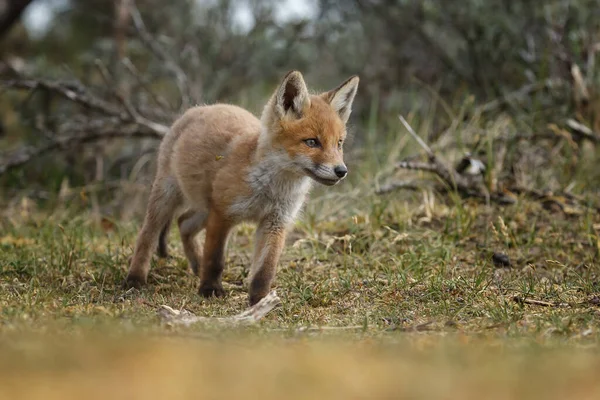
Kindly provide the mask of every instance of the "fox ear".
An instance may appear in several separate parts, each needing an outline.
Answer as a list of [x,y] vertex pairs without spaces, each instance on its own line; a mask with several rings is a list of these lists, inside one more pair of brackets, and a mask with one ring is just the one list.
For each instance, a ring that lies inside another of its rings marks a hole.
[[339,115],[343,122],[346,123],[350,117],[352,104],[358,88],[359,78],[358,76],[352,76],[336,88],[321,95],[332,107]]
[[287,115],[291,115],[295,118],[301,118],[306,107],[310,106],[310,100],[307,88],[301,73],[297,71],[290,71],[285,77],[276,92],[275,97],[275,111],[279,118],[283,118]]

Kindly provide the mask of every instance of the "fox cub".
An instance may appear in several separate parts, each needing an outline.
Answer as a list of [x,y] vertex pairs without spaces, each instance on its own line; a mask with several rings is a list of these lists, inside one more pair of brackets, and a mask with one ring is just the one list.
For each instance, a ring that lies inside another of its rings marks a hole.
[[[348,172],[343,160],[343,145],[346,134],[346,126],[359,82],[358,76],[351,77],[335,89],[318,95],[310,95],[300,72],[292,71],[287,74],[266,105],[260,120],[246,110],[232,105],[218,104],[191,108],[176,121],[160,145],[157,172],[152,188],[143,225],[138,237],[125,285],[129,287],[139,287],[146,283],[150,267],[151,253],[157,248],[158,256],[167,257],[167,237],[172,218],[176,215],[184,251],[192,271],[200,277],[199,294],[205,297],[224,295],[221,279],[224,266],[226,244],[231,228],[243,221],[254,221],[257,225],[254,255],[250,271],[249,302],[254,305],[268,294],[285,241],[286,231],[297,215],[313,180],[330,187],[345,178]],[[207,229],[202,252],[194,239],[202,229]]]

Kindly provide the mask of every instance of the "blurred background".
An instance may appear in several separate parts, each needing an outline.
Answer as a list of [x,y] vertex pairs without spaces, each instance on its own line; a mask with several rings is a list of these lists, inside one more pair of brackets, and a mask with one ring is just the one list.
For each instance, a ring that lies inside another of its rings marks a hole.
[[486,166],[485,184],[492,193],[512,187],[579,193],[599,187],[596,144],[600,142],[600,74],[596,65],[600,48],[600,3],[596,0],[467,0],[459,2],[436,0],[285,0],[182,0],[169,2],[151,0],[0,0],[0,77],[3,91],[0,100],[0,201],[10,204],[28,199],[43,207],[61,202],[124,218],[139,215],[152,174],[154,153],[162,135],[175,118],[191,105],[218,102],[236,103],[258,114],[283,75],[292,68],[302,71],[310,89],[329,90],[354,73],[360,75],[361,82],[351,121],[353,138],[347,150],[353,176],[350,185],[378,186],[379,179],[392,171],[394,160],[418,156],[420,150],[397,119],[402,114],[434,150],[453,163],[466,154],[477,155]]

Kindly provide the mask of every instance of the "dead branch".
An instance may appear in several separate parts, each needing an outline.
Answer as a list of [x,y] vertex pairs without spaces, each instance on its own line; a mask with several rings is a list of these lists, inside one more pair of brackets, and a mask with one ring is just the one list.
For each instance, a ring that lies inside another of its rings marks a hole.
[[[42,79],[34,79],[23,77],[17,73],[17,77],[7,81],[0,82],[0,86],[10,89],[26,90],[30,91],[29,96],[37,90],[43,90],[56,95],[72,104],[93,112],[93,115],[85,114],[77,114],[72,116],[66,121],[56,131],[38,127],[47,141],[37,147],[24,146],[0,157],[0,176],[13,168],[20,167],[33,160],[52,151],[63,150],[82,144],[117,138],[145,138],[160,139],[168,132],[169,127],[159,122],[153,121],[142,115],[127,98],[116,92],[112,92],[112,99],[104,99],[77,81],[50,81]],[[106,87],[116,87],[113,83],[110,75],[103,65],[97,64]]]
[[[511,204],[515,202],[515,199],[502,193],[490,193],[484,184],[482,179],[482,175],[485,169],[485,165],[480,160],[472,159],[469,154],[463,159],[459,169],[455,168],[449,167],[447,163],[437,156],[435,152],[420,138],[404,118],[400,115],[399,119],[411,135],[419,144],[424,149],[428,156],[428,162],[408,160],[399,161],[395,166],[396,169],[405,169],[431,172],[440,178],[444,185],[435,189],[441,192],[450,190],[459,192],[463,196],[483,199],[488,203],[494,201],[499,204]],[[378,194],[384,194],[399,189],[414,189],[422,186],[417,186],[412,182],[402,181],[389,183],[375,192]],[[474,164],[476,168],[461,166],[466,162],[469,164]]]
[[90,95],[85,88],[76,83],[68,82],[53,82],[40,79],[14,79],[1,82],[1,85],[5,88],[22,89],[34,91],[38,89],[45,89],[75,103],[93,111],[106,115],[122,117],[127,120],[126,114],[120,112],[120,110],[112,104],[96,97]]
[[445,184],[455,190],[472,195],[478,191],[473,188],[468,179],[461,175],[455,170],[446,165],[416,133],[408,123],[402,116],[398,117],[411,135],[427,153],[429,159],[429,163],[414,161],[402,161],[396,164],[396,169],[409,169],[433,172],[444,181]]
[[15,168],[20,167],[37,158],[50,152],[58,150],[66,150],[76,145],[95,142],[103,140],[118,138],[135,138],[142,139],[146,138],[155,139],[161,139],[163,136],[152,130],[139,130],[135,125],[129,130],[112,131],[104,132],[91,132],[84,134],[58,137],[49,143],[39,147],[22,147],[3,157],[0,162],[0,176],[8,171]]
[[281,303],[281,299],[277,296],[276,291],[272,291],[265,297],[256,304],[245,311],[239,314],[230,317],[214,318],[197,316],[186,310],[179,311],[165,305],[161,305],[158,311],[160,317],[167,325],[180,325],[189,326],[198,323],[218,323],[228,325],[248,325],[255,324]]
[[[443,182],[443,186],[433,186],[438,192],[456,191],[463,196],[484,199],[488,204],[491,200],[498,204],[514,204],[517,198],[516,193],[540,202],[545,206],[557,207],[568,215],[580,215],[586,207],[600,211],[599,206],[583,204],[585,201],[567,193],[554,194],[527,188],[512,186],[506,190],[498,190],[490,193],[482,180],[485,169],[485,163],[472,157],[468,153],[455,168],[451,167],[436,154],[416,133],[401,115],[399,118],[410,134],[425,151],[428,156],[428,161],[402,160],[395,165],[396,169],[404,169],[422,171],[433,173]],[[400,189],[408,189],[413,190],[422,186],[410,181],[392,182],[376,191],[377,194],[383,194]],[[587,127],[573,120],[568,120],[567,123],[571,129],[576,130],[592,140],[597,140],[594,133]],[[496,168],[493,172],[497,176],[500,171]],[[498,189],[497,181],[493,186]]]

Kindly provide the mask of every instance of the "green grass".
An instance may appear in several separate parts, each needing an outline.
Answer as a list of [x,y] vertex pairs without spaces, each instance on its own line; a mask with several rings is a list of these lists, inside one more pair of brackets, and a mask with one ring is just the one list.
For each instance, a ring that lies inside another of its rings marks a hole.
[[[224,299],[203,299],[196,294],[198,280],[189,272],[176,232],[170,238],[171,259],[153,259],[149,285],[141,291],[121,289],[139,222],[96,221],[91,215],[58,210],[51,213],[16,207],[2,218],[0,286],[0,334],[4,339],[0,350],[4,398],[79,398],[84,393],[95,393],[100,398],[124,395],[157,397],[192,398],[197,395],[235,397],[254,390],[268,398],[314,398],[361,398],[406,396],[410,398],[476,398],[494,389],[495,398],[564,398],[576,384],[582,399],[599,393],[598,381],[590,373],[599,367],[600,319],[598,265],[600,216],[590,213],[575,217],[548,211],[537,203],[524,201],[509,207],[488,207],[468,201],[446,204],[440,196],[428,210],[415,194],[392,194],[382,197],[366,194],[351,202],[344,194],[355,189],[341,187],[335,191],[317,191],[311,198],[303,217],[291,234],[277,275],[276,288],[283,302],[257,326],[246,328],[225,328],[208,324],[186,328],[161,326],[156,314],[159,305],[184,308],[203,316],[227,316],[242,311],[248,303],[244,285],[252,250],[252,225],[238,227],[231,238],[225,275],[227,295]],[[510,257],[513,266],[499,269],[491,261],[492,252],[503,252]],[[514,296],[557,304],[549,307],[517,303]],[[125,378],[134,370],[145,377],[133,382]],[[546,376],[557,376],[550,386]],[[402,380],[393,371],[402,371]]]
[[[343,199],[341,188],[338,193],[321,192],[312,198],[303,219],[291,233],[278,272],[276,286],[284,304],[263,323],[264,329],[309,326],[337,326],[360,325],[375,334],[431,322],[429,329],[470,333],[492,330],[503,336],[537,335],[572,340],[584,331],[593,330],[583,340],[595,340],[599,319],[598,247],[600,219],[595,213],[573,218],[545,210],[539,204],[523,201],[508,207],[492,207],[466,202],[458,208],[439,203],[427,212],[407,198],[365,196],[340,210],[334,209]],[[119,286],[125,275],[139,222],[97,224],[86,214],[72,215],[59,211],[52,215],[38,213],[3,220],[2,311],[3,329],[34,328],[44,320],[72,324],[127,320],[134,324],[153,325],[156,308],[161,304],[186,308],[199,315],[222,316],[237,312],[246,306],[246,280],[253,247],[253,226],[244,225],[235,230],[230,242],[224,279],[228,293],[227,298],[206,300],[196,295],[197,279],[189,270],[176,231],[170,235],[171,259],[153,259],[148,288],[124,292]],[[512,267],[499,268],[491,261],[494,251],[510,256]],[[557,304],[549,307],[521,304],[513,300],[515,296]],[[330,211],[324,219],[317,214],[322,207]]]
[[[394,160],[418,151],[407,138],[389,131],[384,141],[372,135],[360,162],[350,165],[351,179],[333,190],[318,188],[311,195],[302,216],[289,235],[275,283],[282,304],[256,326],[229,328],[207,324],[187,328],[162,326],[156,314],[160,305],[183,308],[201,316],[230,316],[247,307],[246,279],[253,251],[253,226],[239,226],[231,236],[224,279],[227,297],[206,300],[197,295],[198,279],[190,273],[176,232],[171,232],[169,260],[153,259],[148,286],[139,291],[121,289],[145,204],[138,204],[137,220],[99,217],[88,203],[95,194],[71,189],[71,197],[46,201],[52,208],[37,209],[31,201],[10,204],[0,216],[0,373],[0,398],[81,398],[84,393],[101,398],[132,397],[169,398],[236,398],[250,392],[264,398],[539,398],[596,398],[600,392],[596,373],[600,364],[600,215],[591,208],[569,213],[522,197],[512,206],[487,206],[475,201],[425,190],[374,195],[375,176]],[[573,181],[578,194],[592,199],[597,178],[593,160],[566,169],[574,161],[558,154],[553,169],[530,170],[533,181],[547,182],[556,175],[564,186]],[[495,252],[509,256],[511,267],[497,267],[491,260]]]

